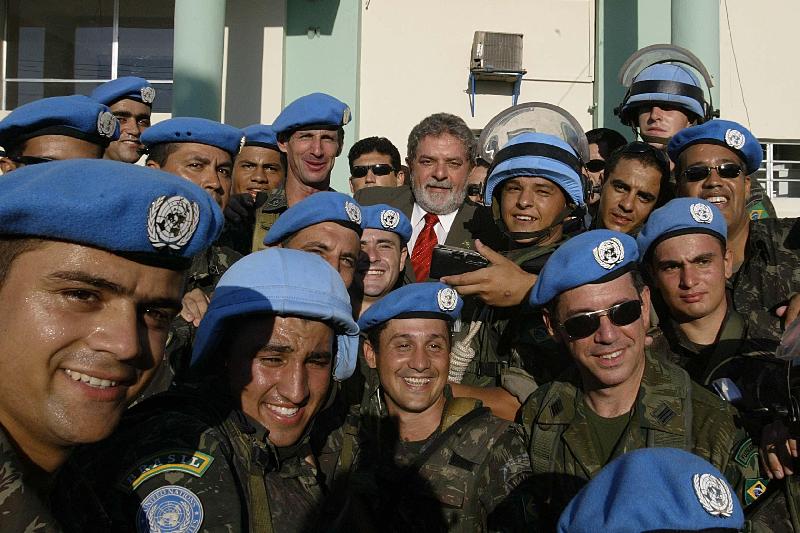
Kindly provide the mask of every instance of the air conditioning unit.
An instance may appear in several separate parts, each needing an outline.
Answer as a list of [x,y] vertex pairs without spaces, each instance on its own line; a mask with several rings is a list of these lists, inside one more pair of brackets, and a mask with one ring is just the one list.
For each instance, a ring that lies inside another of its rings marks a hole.
[[484,31],[475,31],[473,40],[470,67],[471,72],[475,73],[510,72],[525,72],[522,67],[523,34],[519,34],[488,32]]

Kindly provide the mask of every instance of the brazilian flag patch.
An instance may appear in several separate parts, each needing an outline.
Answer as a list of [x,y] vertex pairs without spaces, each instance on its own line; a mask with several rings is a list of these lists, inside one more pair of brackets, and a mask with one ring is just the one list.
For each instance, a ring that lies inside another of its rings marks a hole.
[[745,505],[749,505],[761,496],[767,488],[768,479],[762,478],[757,478],[753,479],[745,479],[744,490],[744,501]]
[[200,478],[207,471],[214,459],[212,456],[195,450],[183,449],[176,450],[167,450],[154,454],[139,462],[133,469],[129,470],[120,482],[121,487],[127,490],[134,490],[147,480],[154,476],[168,472],[181,472]]
[[755,464],[751,461],[753,461],[758,452],[757,447],[753,444],[752,440],[748,438],[741,443],[734,457],[735,462],[744,467],[748,467]]

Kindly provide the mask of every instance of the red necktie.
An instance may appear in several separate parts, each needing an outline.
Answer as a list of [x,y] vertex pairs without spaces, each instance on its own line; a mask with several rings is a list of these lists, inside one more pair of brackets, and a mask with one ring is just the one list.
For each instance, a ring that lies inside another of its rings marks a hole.
[[417,282],[425,281],[429,277],[431,262],[433,248],[439,243],[434,228],[435,224],[439,221],[437,214],[426,213],[424,217],[425,223],[423,228],[418,236],[413,249],[411,261]]

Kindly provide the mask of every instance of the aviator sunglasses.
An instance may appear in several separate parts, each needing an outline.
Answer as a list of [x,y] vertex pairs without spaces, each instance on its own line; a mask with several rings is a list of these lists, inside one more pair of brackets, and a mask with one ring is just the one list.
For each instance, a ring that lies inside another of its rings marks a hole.
[[592,159],[585,163],[585,167],[588,171],[593,172],[599,172],[605,169],[606,162],[601,159]]
[[395,169],[389,164],[373,164],[375,165],[353,166],[351,170],[351,174],[353,178],[362,178],[366,177],[369,171],[372,170],[373,174],[377,176],[385,176],[391,173]]
[[610,307],[606,309],[574,315],[563,322],[561,326],[571,339],[575,340],[587,337],[595,333],[600,328],[600,317],[604,316],[608,316],[612,323],[618,326],[625,326],[633,323],[641,317],[641,300],[629,300]]
[[692,182],[700,181],[705,179],[711,174],[712,170],[716,170],[719,176],[726,179],[732,179],[736,178],[741,174],[743,170],[741,166],[735,163],[724,163],[714,166],[700,165],[689,167],[680,174],[685,177],[687,181]]

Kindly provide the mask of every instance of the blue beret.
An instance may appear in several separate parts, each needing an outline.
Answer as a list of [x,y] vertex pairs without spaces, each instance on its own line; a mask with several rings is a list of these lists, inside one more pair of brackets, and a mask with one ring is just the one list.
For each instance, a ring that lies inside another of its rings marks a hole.
[[529,303],[533,306],[543,306],[565,291],[588,284],[605,283],[629,271],[635,266],[638,259],[638,249],[634,238],[626,234],[605,229],[597,229],[580,234],[568,240],[554,252],[545,264],[531,292]]
[[351,118],[351,110],[345,103],[329,95],[322,93],[313,93],[297,99],[285,107],[275,120],[272,126],[276,134],[286,134],[302,128],[310,128],[315,125],[321,128],[338,128],[347,124]]
[[581,175],[571,165],[580,165],[580,161],[575,151],[568,143],[552,135],[540,133],[524,133],[513,137],[497,154],[494,160],[500,160],[512,147],[528,143],[532,153],[522,153],[504,160],[493,166],[487,179],[484,200],[486,205],[492,205],[494,191],[505,181],[517,177],[540,177],[550,180],[561,188],[572,202],[579,206],[584,204],[584,194]]
[[359,319],[358,324],[362,331],[367,331],[394,318],[415,317],[421,316],[428,317],[435,317],[454,322],[458,318],[463,305],[462,299],[454,289],[440,282],[421,282],[403,286],[391,292],[369,307]]
[[187,268],[193,257],[212,244],[221,232],[224,220],[220,209],[207,193],[189,181],[158,170],[109,160],[73,159],[26,166],[0,178],[3,193],[0,197],[0,233],[74,242],[136,257],[172,268]]
[[110,142],[118,139],[120,131],[118,122],[108,107],[88,97],[80,95],[60,97],[44,98],[18,107],[0,122],[0,144],[7,150],[29,139],[44,135],[64,135],[80,139],[106,147]]
[[337,222],[350,227],[361,236],[362,230],[362,214],[361,207],[353,198],[341,193],[329,191],[315,193],[299,202],[285,211],[270,228],[263,241],[265,245],[273,245],[281,242],[287,237],[307,227],[324,222]]
[[244,146],[253,146],[269,148],[274,150],[278,150],[276,133],[275,132],[271,125],[255,124],[246,127],[242,130],[244,134],[245,140]]
[[645,531],[703,531],[719,528],[739,531],[745,526],[742,507],[727,481],[717,468],[698,456],[682,450],[670,448],[645,448],[626,453],[605,466],[570,502],[561,515],[557,529],[559,533],[593,533],[599,531],[618,533],[639,533]]
[[148,128],[141,136],[141,142],[148,148],[154,145],[165,143],[179,143],[184,142],[204,144],[219,148],[229,153],[233,156],[237,154],[240,148],[244,135],[241,129],[218,122],[202,118],[192,117],[178,117],[162,121]]
[[716,206],[702,199],[691,197],[685,197],[672,200],[660,208],[653,211],[637,237],[639,256],[643,260],[649,251],[662,241],[675,236],[692,233],[705,233],[713,235],[725,243],[727,239],[727,224],[724,217]]
[[147,80],[139,77],[131,76],[126,76],[104,83],[99,86],[91,93],[90,97],[95,100],[101,103],[109,106],[119,100],[124,99],[130,99],[151,105],[155,98],[156,91]]
[[[687,67],[676,64],[655,64],[645,68],[634,78],[630,90],[630,96],[622,109],[622,114],[625,115],[642,105],[660,102],[674,105],[701,117],[705,117],[703,90],[699,80]],[[687,96],[691,92],[695,96]]]
[[698,125],[683,129],[670,139],[667,150],[671,160],[676,162],[684,150],[695,144],[716,144],[727,148],[737,154],[746,166],[746,175],[752,175],[759,167],[763,158],[762,148],[758,140],[747,128],[736,122],[720,119],[714,119]]
[[265,312],[281,315],[300,316],[329,323],[337,335],[337,347],[333,368],[334,377],[341,382],[353,374],[357,359],[359,341],[358,337],[359,329],[352,317],[349,295],[338,272],[317,255],[297,250],[274,248],[249,254],[232,265],[219,280],[205,315],[195,337],[191,362],[193,366],[216,350],[221,339],[227,318]]
[[410,239],[412,232],[411,223],[407,216],[397,209],[386,204],[376,204],[361,207],[363,220],[362,225],[362,229],[374,229],[392,232],[400,236],[402,245],[406,245]]

